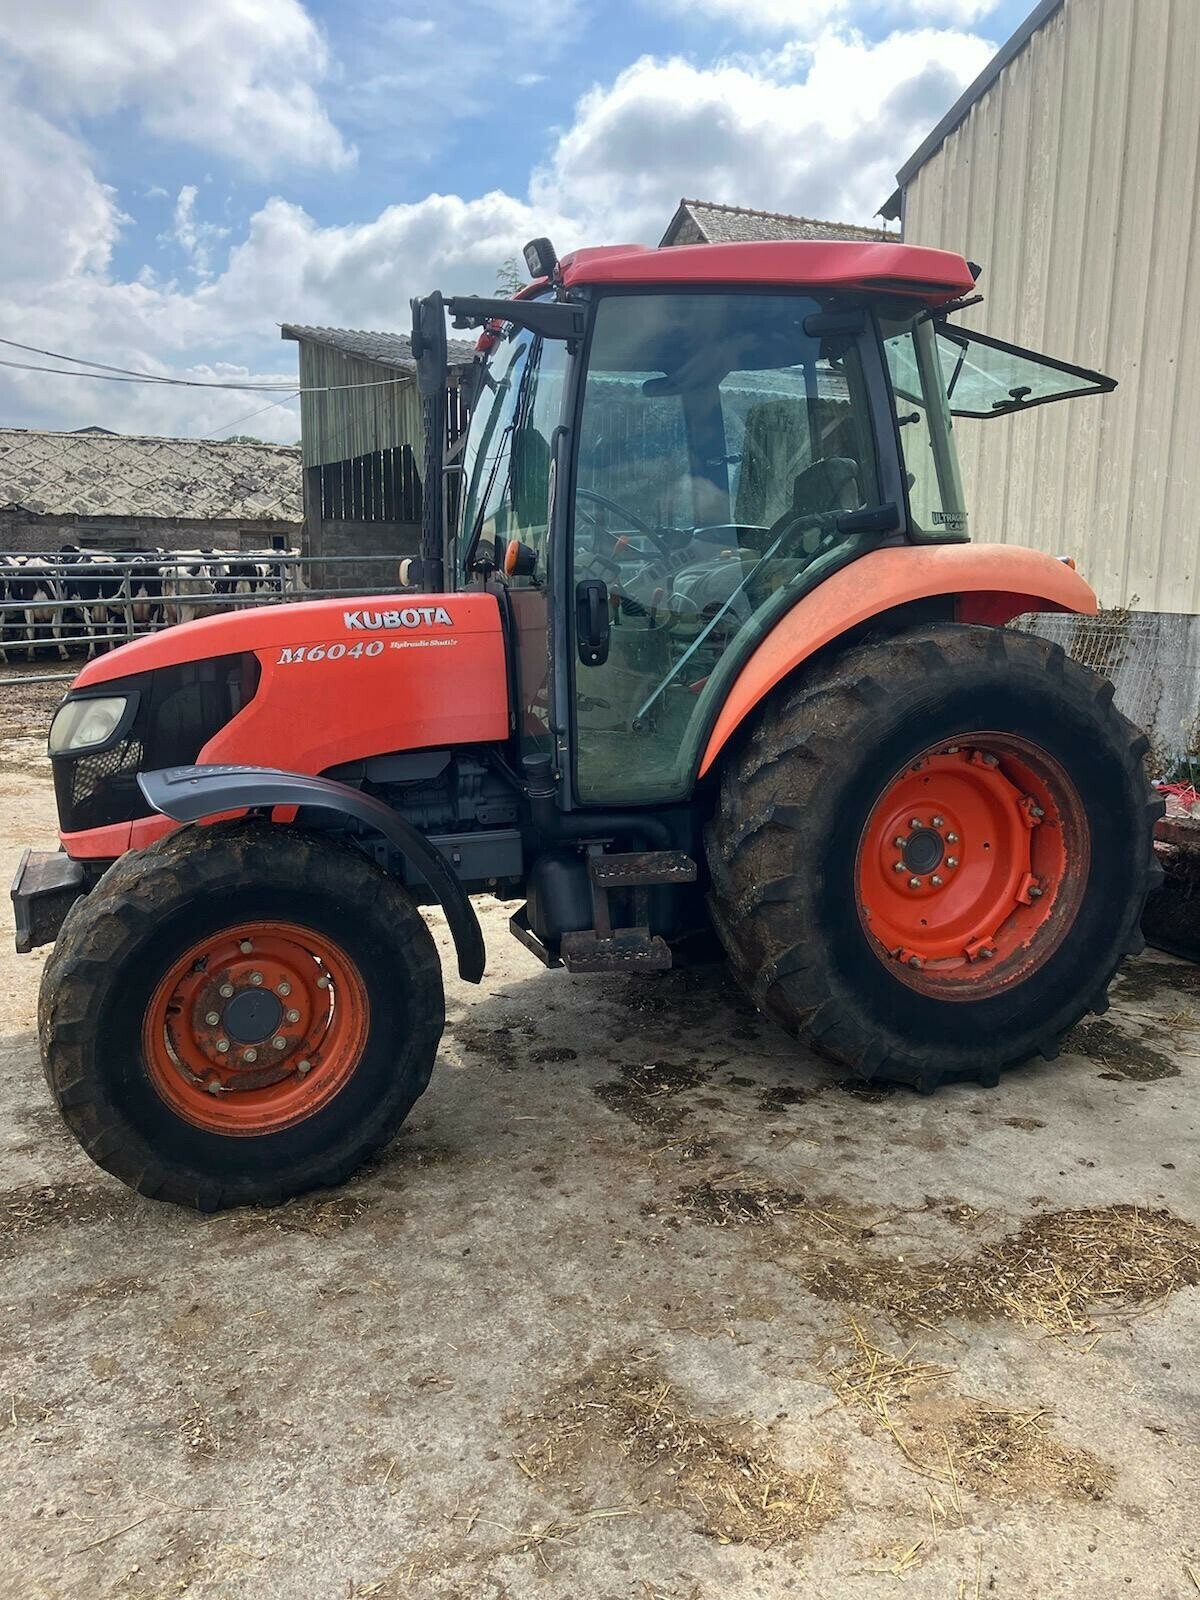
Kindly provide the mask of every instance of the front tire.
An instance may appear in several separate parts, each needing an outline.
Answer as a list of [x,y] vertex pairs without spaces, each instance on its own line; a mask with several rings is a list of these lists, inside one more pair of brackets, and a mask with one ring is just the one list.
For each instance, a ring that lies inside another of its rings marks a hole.
[[1068,660],[1060,647],[1030,635],[992,628],[941,625],[854,647],[820,665],[797,687],[770,700],[722,773],[719,806],[706,834],[713,918],[736,973],[761,1009],[864,1078],[903,1082],[926,1092],[947,1081],[996,1082],[1001,1070],[1039,1053],[1050,1058],[1080,1016],[1107,1008],[1107,990],[1122,957],[1144,948],[1139,923],[1148,890],[1159,880],[1151,834],[1162,803],[1152,798],[1141,762],[1148,742],[1112,705],[1112,685]]
[[428,1084],[445,1019],[441,973],[433,937],[403,890],[354,848],[302,830],[258,822],[189,828],[118,861],[67,919],[44,972],[39,1003],[39,1030],[46,1076],[65,1121],[92,1159],[139,1193],[208,1211],[246,1204],[273,1204],[312,1188],[339,1183],[391,1138]]

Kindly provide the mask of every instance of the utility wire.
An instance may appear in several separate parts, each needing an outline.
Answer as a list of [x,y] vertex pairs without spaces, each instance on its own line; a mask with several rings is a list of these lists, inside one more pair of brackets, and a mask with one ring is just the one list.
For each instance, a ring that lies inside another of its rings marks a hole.
[[384,387],[411,382],[411,377],[401,376],[388,380],[297,388],[293,383],[285,381],[255,383],[156,377],[151,375],[119,375],[115,373],[78,371],[21,362],[0,358],[0,367],[103,381],[130,383],[146,383],[158,385],[251,392],[276,392],[294,394],[323,394],[341,391]]
[[295,391],[279,401],[271,402],[267,405],[233,420],[207,435],[201,437],[207,440],[215,440],[219,435],[271,410],[285,405],[298,396],[299,391]]

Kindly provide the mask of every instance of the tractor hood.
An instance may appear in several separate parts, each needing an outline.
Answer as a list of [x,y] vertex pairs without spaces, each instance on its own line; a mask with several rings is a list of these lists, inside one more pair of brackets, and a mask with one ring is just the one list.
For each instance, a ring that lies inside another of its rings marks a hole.
[[312,775],[373,755],[507,741],[510,727],[504,635],[496,596],[478,593],[404,595],[338,597],[206,617],[130,643],[85,666],[56,717],[51,740],[62,839],[72,857],[110,858],[148,842],[170,825],[149,813],[135,782],[138,771],[185,764],[267,766]]

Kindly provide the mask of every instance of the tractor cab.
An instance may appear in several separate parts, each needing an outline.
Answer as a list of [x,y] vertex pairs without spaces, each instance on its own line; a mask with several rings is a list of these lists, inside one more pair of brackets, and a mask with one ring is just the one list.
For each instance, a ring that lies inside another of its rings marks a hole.
[[[691,792],[713,727],[747,658],[802,596],[864,554],[894,545],[960,543],[968,538],[968,516],[954,444],[954,416],[997,417],[1053,399],[1112,388],[1111,380],[953,326],[949,315],[974,301],[975,274],[960,256],[896,245],[780,244],[582,251],[559,262],[547,240],[528,246],[533,285],[512,301],[448,300],[456,326],[482,326],[472,415],[445,544],[445,576],[454,586],[502,585],[517,637],[521,753],[551,755],[566,806],[636,806],[684,801]],[[443,311],[440,297],[414,303],[416,344],[434,345],[423,332]]]

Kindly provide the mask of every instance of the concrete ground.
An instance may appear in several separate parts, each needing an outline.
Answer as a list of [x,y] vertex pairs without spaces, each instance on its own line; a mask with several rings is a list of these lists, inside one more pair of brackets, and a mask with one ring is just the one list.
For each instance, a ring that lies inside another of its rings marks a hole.
[[[1012,1073],[998,1091],[957,1088],[935,1096],[850,1092],[711,974],[573,980],[543,971],[505,932],[507,907],[481,903],[492,966],[481,991],[448,980],[449,1029],[433,1084],[392,1149],[345,1188],[267,1211],[202,1218],[133,1196],[89,1163],[62,1129],[41,1077],[33,1026],[40,957],[12,955],[9,919],[0,935],[0,1595],[26,1597],[213,1597],[537,1600],[664,1600],[1183,1596],[1200,1592],[1200,1456],[1197,1415],[1200,1279],[1200,970],[1149,955],[1127,968],[1107,1018],[1086,1024],[1071,1055]],[[10,873],[21,842],[53,842],[53,804],[33,725],[0,742],[0,868]]]

